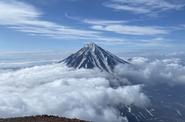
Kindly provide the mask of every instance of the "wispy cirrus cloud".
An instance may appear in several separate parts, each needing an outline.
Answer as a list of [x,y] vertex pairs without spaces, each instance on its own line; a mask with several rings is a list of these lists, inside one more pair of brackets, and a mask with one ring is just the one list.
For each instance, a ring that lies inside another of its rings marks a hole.
[[105,3],[104,2],[104,6],[111,8],[115,10],[123,11],[127,11],[138,14],[146,14],[151,15],[166,11],[173,10],[178,10],[182,9],[185,5],[184,1],[176,1],[160,0],[129,0],[110,0],[109,2]]
[[[97,40],[99,40],[95,43],[110,45],[121,45],[119,44],[126,45],[138,45],[147,46],[151,45],[152,46],[156,46],[154,45],[160,46],[162,44],[163,46],[165,42],[166,44],[167,40],[167,39],[160,37],[156,38],[144,39],[135,39],[123,38],[109,37],[110,38],[106,37],[108,38],[104,37],[98,37]],[[167,44],[166,45],[167,47]]]
[[[127,39],[122,36],[129,35],[133,36],[137,35],[142,36],[146,36],[163,35],[168,34],[171,32],[167,29],[162,27],[154,26],[146,26],[130,25],[127,20],[117,20],[111,19],[113,20],[101,19],[81,19],[72,17],[68,15],[65,16],[68,18],[73,19],[77,19],[78,21],[82,21],[88,29],[80,29],[75,27],[69,26],[64,25],[66,24],[61,24],[43,19],[44,15],[44,13],[37,8],[32,5],[22,2],[20,2],[16,0],[1,0],[0,3],[0,8],[2,8],[0,11],[0,25],[2,25],[20,32],[22,32],[35,36],[46,36],[51,38],[64,39],[79,40],[77,39],[88,40],[92,40],[100,43],[115,44],[126,44],[130,43]],[[115,34],[121,34],[122,37],[118,36],[111,36],[107,35],[107,31],[108,32]],[[138,39],[138,42],[131,42],[132,43],[136,43],[137,45],[140,41]]]
[[151,26],[144,26],[128,25],[115,24],[112,24],[104,26],[100,25],[95,25],[91,26],[92,29],[104,31],[108,31],[121,34],[128,35],[156,35],[167,34],[171,33],[167,30],[162,28],[163,27]]
[[1,0],[0,3],[0,9],[1,7],[0,14],[0,25],[9,26],[7,27],[12,28],[18,31],[28,33],[34,35],[34,34],[39,35],[52,37],[57,38],[84,38],[97,37],[95,36],[101,33],[99,32],[88,30],[79,29],[67,26],[53,22],[42,19],[43,15],[43,13],[33,6],[25,3],[13,0],[9,0],[5,1],[6,0]]
[[[66,26],[62,24],[58,24],[54,22],[49,21],[42,19],[43,15],[43,13],[39,10],[33,6],[22,2],[20,2],[13,0],[9,0],[7,1],[3,0],[1,1],[0,2],[0,7],[2,8],[0,11],[0,25],[2,25],[15,30],[18,31],[26,33],[30,35],[39,36],[37,35],[44,36],[45,36],[53,38],[59,38],[59,39],[63,38],[68,39],[72,39],[77,40],[75,39],[93,40],[97,42],[101,42],[110,44],[123,44],[127,43],[124,38],[116,37],[111,37],[103,35],[106,31],[114,32],[118,33],[120,29],[116,28],[119,30],[112,30],[108,27],[111,25],[111,26],[116,25],[120,25],[126,23],[127,23],[127,21],[119,20],[114,20],[86,19],[83,20],[84,23],[91,25],[90,29],[88,30],[84,30],[72,27]],[[138,35],[137,33],[127,32],[126,32],[122,30],[121,34]],[[96,28],[94,27],[97,26],[102,26],[102,29]],[[141,32],[140,35],[142,35]]]
[[84,23],[89,24],[91,29],[102,31],[106,31],[120,34],[127,35],[144,35],[142,36],[150,35],[148,36],[155,35],[160,35],[169,34],[170,32],[167,28],[163,27],[155,26],[146,26],[132,25],[128,24],[128,22],[127,21],[115,20],[106,20],[90,19],[86,19],[82,20]]
[[[161,36],[166,35],[167,35],[171,33],[172,29],[166,28],[168,27],[154,26],[150,26],[132,25],[131,26],[130,21],[124,20],[106,19],[93,19],[85,18],[70,16],[70,15],[66,13],[66,17],[69,19],[75,20],[83,23],[88,25],[89,28],[93,30],[99,31],[103,33],[107,33],[108,32],[121,35],[121,37],[119,36],[108,37],[106,36],[98,36],[94,39],[92,39],[96,41],[96,43],[112,45],[142,45],[149,46],[160,45],[164,45],[168,39],[166,39]],[[152,37],[149,39],[134,39],[124,38],[125,34],[127,36],[136,36],[147,37],[145,36]]]
[[100,19],[102,20],[98,19],[84,19],[83,22],[89,24],[102,25],[115,24],[119,24],[126,23],[129,21],[117,20],[104,20]]
[[165,35],[170,33],[170,29],[165,27],[157,26],[148,26],[142,25],[144,26],[138,25],[131,25],[130,22],[132,21],[124,20],[106,19],[85,19],[78,17],[74,17],[67,14],[66,13],[66,17],[73,20],[79,21],[81,22],[89,25],[89,28],[98,31],[96,30],[103,32],[111,32],[124,35],[132,35],[146,36],[161,35]]

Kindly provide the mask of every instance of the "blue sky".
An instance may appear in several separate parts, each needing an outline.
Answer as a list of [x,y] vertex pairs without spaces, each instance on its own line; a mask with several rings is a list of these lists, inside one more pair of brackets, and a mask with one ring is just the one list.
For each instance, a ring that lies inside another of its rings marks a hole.
[[117,52],[142,51],[148,50],[165,52],[182,51],[185,49],[185,0],[0,0],[0,51],[42,51],[55,50],[64,51],[75,50],[83,46],[85,43],[92,42],[99,44],[107,49],[112,50]]

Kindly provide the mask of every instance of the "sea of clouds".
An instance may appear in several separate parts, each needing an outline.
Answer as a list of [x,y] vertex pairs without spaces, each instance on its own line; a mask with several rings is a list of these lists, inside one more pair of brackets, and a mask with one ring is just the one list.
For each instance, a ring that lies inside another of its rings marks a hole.
[[140,57],[136,57],[129,61],[133,64],[129,65],[119,65],[116,67],[115,74],[119,77],[127,78],[130,82],[135,83],[140,83],[154,85],[161,83],[159,84],[164,84],[172,86],[177,85],[185,85],[185,67],[184,63],[185,61],[179,58],[173,58],[157,59],[149,60],[151,59]]
[[64,64],[58,64],[54,63],[50,64],[17,69],[18,70],[9,70],[5,72],[0,72],[0,117],[9,117],[44,114],[55,115],[70,117],[76,117],[82,119],[98,122],[116,122],[127,121],[125,117],[120,117],[120,113],[117,109],[118,105],[122,104],[127,105],[133,105],[137,107],[143,108],[149,105],[150,101],[149,97],[144,94],[142,90],[143,86],[152,85],[162,83],[168,85],[180,85],[185,84],[185,67],[182,63],[182,60],[177,58],[165,59],[160,59],[151,60],[141,57],[137,57],[130,59],[131,65],[118,65],[112,75],[102,72],[97,69],[90,70],[82,69],[75,70],[75,69],[66,67]]

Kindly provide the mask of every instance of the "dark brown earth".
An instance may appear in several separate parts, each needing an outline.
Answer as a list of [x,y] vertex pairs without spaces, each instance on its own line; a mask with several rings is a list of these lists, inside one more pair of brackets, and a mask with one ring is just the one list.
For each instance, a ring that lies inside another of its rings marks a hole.
[[41,116],[36,116],[22,117],[12,118],[0,119],[0,122],[89,122],[87,121],[76,119],[71,119],[63,117],[53,116],[43,115]]

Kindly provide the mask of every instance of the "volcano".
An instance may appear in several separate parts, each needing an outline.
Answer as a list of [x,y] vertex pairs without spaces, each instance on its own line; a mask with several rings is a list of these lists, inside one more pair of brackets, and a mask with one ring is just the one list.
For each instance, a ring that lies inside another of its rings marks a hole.
[[91,44],[86,44],[85,46],[75,53],[71,55],[65,59],[59,62],[60,63],[65,63],[67,66],[72,67],[78,69],[82,68],[89,69],[97,68],[101,70],[101,71],[112,72],[116,65],[121,64],[130,64],[126,61],[125,61],[109,52],[110,51],[107,51],[102,48],[94,43],[89,43]]

